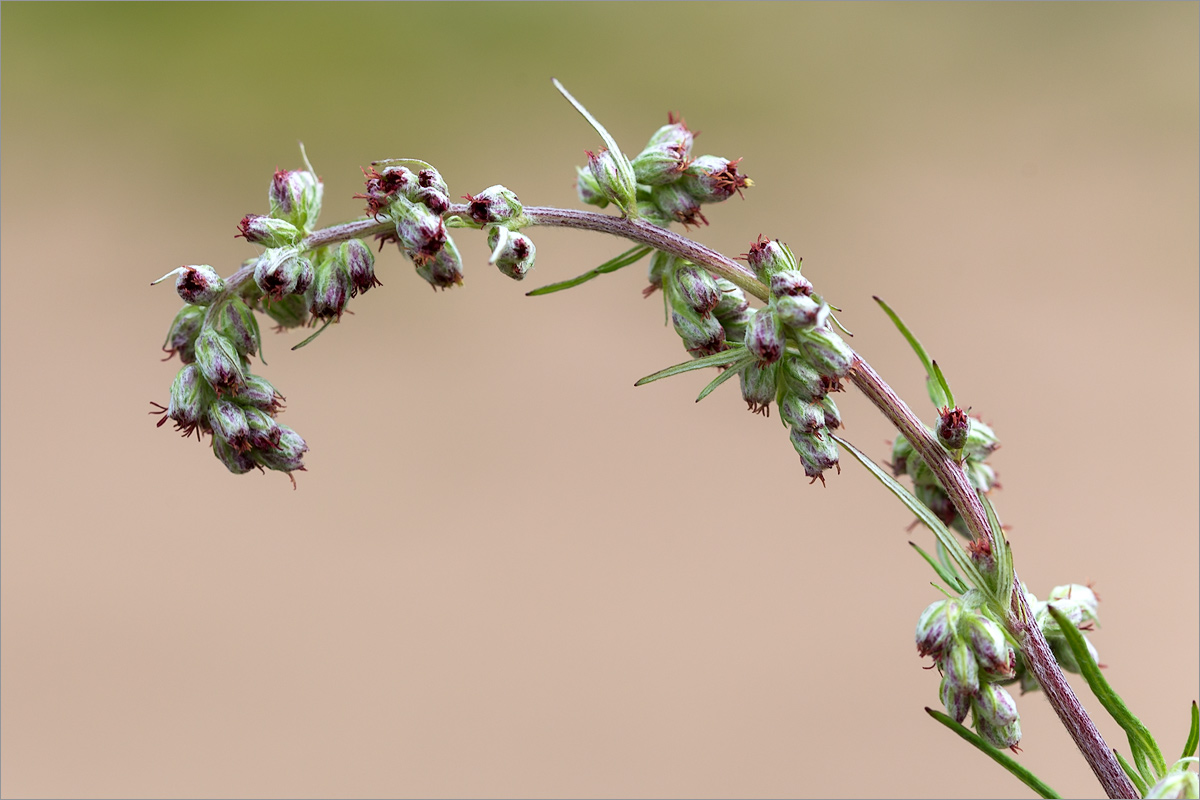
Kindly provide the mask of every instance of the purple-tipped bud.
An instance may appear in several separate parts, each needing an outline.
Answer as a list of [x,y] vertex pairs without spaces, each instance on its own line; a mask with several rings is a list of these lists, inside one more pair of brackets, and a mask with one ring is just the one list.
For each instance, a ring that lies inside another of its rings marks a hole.
[[213,328],[230,340],[241,356],[255,355],[259,352],[261,341],[259,326],[253,311],[239,298],[233,298],[218,308]]
[[832,430],[839,428],[842,424],[842,419],[838,408],[835,402],[829,395],[821,399],[820,404],[825,416],[825,423],[826,427]]
[[195,305],[210,305],[225,288],[224,281],[212,267],[207,265],[181,266],[176,282],[176,287],[179,295],[187,303]]
[[309,449],[304,441],[294,430],[284,425],[279,425],[280,438],[274,447],[267,449],[254,449],[253,454],[254,460],[259,464],[269,469],[280,471],[289,472],[305,469],[302,461],[303,455]]
[[603,208],[607,207],[610,201],[604,194],[599,184],[589,169],[577,167],[577,178],[576,185],[578,196],[583,203]]
[[175,428],[187,437],[197,430],[207,431],[206,410],[214,398],[212,389],[204,380],[194,364],[187,364],[177,374],[172,384],[166,417],[159,422],[160,427],[167,417],[175,422]]
[[306,257],[300,256],[296,250],[288,248],[265,251],[255,264],[254,277],[256,283],[263,293],[273,300],[279,300],[290,294],[304,294],[311,285],[314,278],[312,265]]
[[674,328],[683,341],[685,348],[695,357],[710,355],[727,349],[724,329],[718,320],[712,315],[702,315],[684,303],[672,303],[671,317]]
[[676,117],[673,113],[668,113],[668,125],[659,128],[652,136],[647,144],[647,148],[666,145],[674,146],[680,150],[685,158],[689,156],[694,142],[695,134],[689,130],[684,119]]
[[205,380],[210,384],[219,396],[229,393],[235,395],[244,387],[245,381],[241,360],[234,345],[227,337],[223,336],[211,328],[204,328],[198,336],[196,342],[196,364]]
[[954,640],[954,634],[961,616],[961,606],[959,602],[951,599],[944,599],[928,606],[922,613],[917,624],[915,638],[919,657],[931,656],[937,661],[949,649]]
[[394,221],[396,237],[399,241],[401,248],[409,258],[415,261],[438,253],[446,243],[448,235],[445,225],[441,217],[433,213],[423,205],[415,204],[399,196],[388,208],[388,213]]
[[800,262],[786,245],[776,240],[772,240],[760,235],[757,241],[751,245],[749,251],[745,256],[749,264],[755,271],[762,282],[769,284],[772,276],[783,271],[799,271]]
[[355,296],[381,284],[377,279],[373,271],[374,255],[369,247],[362,241],[358,239],[352,239],[340,244],[336,256],[338,262],[349,276],[351,284],[351,297]]
[[651,199],[663,215],[686,226],[708,224],[707,220],[701,212],[700,203],[679,184],[666,184],[653,187],[651,194]]
[[975,727],[981,737],[994,747],[1001,749],[1017,747],[1022,735],[1019,720],[1015,720],[1005,725],[994,725],[981,716],[977,716]]
[[602,195],[621,209],[627,216],[636,209],[636,181],[632,167],[628,159],[624,154],[606,149],[601,149],[597,154],[587,150],[590,171]]
[[1000,446],[997,438],[992,428],[976,418],[969,418],[970,428],[964,448],[964,452],[972,459],[985,459]]
[[680,182],[690,195],[700,203],[712,203],[724,201],[736,193],[740,195],[742,189],[752,186],[753,182],[746,176],[738,171],[738,164],[741,158],[732,161],[717,156],[705,155],[693,160],[684,171],[684,176]]
[[278,326],[280,330],[302,326],[307,323],[309,319],[307,302],[304,295],[292,294],[277,300],[264,296],[260,302],[263,310]]
[[825,384],[820,373],[809,364],[799,357],[794,355],[785,355],[781,362],[779,378],[783,391],[797,395],[801,399],[813,403],[826,395]]
[[205,309],[194,305],[186,305],[178,312],[169,329],[163,348],[167,355],[167,359],[174,355],[178,354],[182,362],[186,364],[195,361],[195,342],[205,317]]
[[273,415],[284,407],[284,397],[265,379],[260,376],[248,374],[245,379],[245,385],[237,396],[237,402],[244,407],[255,408]]
[[839,377],[843,377],[848,374],[854,354],[837,333],[827,328],[818,328],[810,331],[799,331],[802,350],[806,355],[823,374]]
[[773,298],[772,304],[783,324],[792,329],[809,330],[816,326],[828,316],[828,309],[826,305],[824,314],[820,313],[823,306],[805,295],[785,296]]
[[771,402],[775,400],[777,395],[777,364],[771,364],[762,366],[753,363],[744,367],[739,377],[743,399],[745,400],[750,411],[768,416]]
[[534,266],[536,250],[532,240],[523,234],[497,226],[490,229],[488,236],[488,243],[492,250],[491,262],[505,275],[515,280],[522,280]]
[[836,444],[827,430],[810,433],[795,426],[791,431],[790,437],[794,447],[801,459],[806,475],[813,480],[820,479],[824,483],[823,472],[838,465],[838,452]]
[[455,285],[461,285],[464,277],[461,257],[453,240],[447,237],[443,245],[434,255],[414,258],[417,273],[436,289],[445,289]]
[[1068,584],[1054,587],[1049,594],[1047,600],[1054,603],[1060,610],[1064,608],[1064,603],[1073,603],[1078,605],[1084,612],[1083,618],[1098,621],[1097,617],[1099,598],[1090,586],[1076,584]]
[[748,324],[750,307],[743,291],[733,283],[723,278],[716,278],[716,285],[719,292],[719,301],[713,312],[723,323]]
[[943,677],[939,689],[939,698],[947,710],[948,715],[960,723],[965,719],[972,705],[972,699],[971,695],[962,691]]
[[1003,677],[1013,677],[1015,666],[1015,652],[1007,640],[1002,629],[995,622],[981,615],[972,613],[964,615],[960,628],[960,634],[970,647],[979,666],[986,676],[994,678]]
[[248,430],[248,436],[251,447],[257,450],[267,450],[276,448],[279,444],[282,433],[280,427],[269,413],[257,408],[243,406],[242,409],[246,419]]
[[207,416],[214,438],[220,438],[233,449],[242,452],[248,451],[251,447],[250,432],[244,411],[236,404],[227,400],[216,400],[208,407]]
[[231,446],[225,439],[214,435],[212,444],[214,454],[232,474],[243,474],[258,467],[258,466],[250,451],[243,451]]
[[722,297],[715,279],[706,270],[686,262],[676,262],[680,265],[675,269],[673,278],[680,297],[685,303],[702,316],[706,316],[716,308]]
[[773,297],[794,296],[809,296],[812,292],[812,284],[802,275],[798,269],[783,270],[770,275],[770,290]]
[[687,151],[672,142],[649,146],[633,159],[631,163],[638,183],[653,186],[668,184],[676,181],[683,175],[683,171],[688,164]]
[[318,262],[314,269],[315,277],[309,297],[309,310],[315,318],[324,321],[339,320],[349,300],[351,287],[349,275],[336,257],[328,257]]
[[749,323],[745,334],[744,343],[748,350],[763,364],[773,363],[782,357],[786,344],[784,326],[772,307],[758,310]]
[[299,229],[288,221],[267,216],[257,215],[246,215],[239,224],[239,232],[236,236],[244,237],[250,243],[262,245],[269,248],[275,248],[295,245],[302,239],[303,235]]
[[940,409],[936,431],[939,442],[949,450],[958,450],[964,447],[967,441],[970,428],[970,421],[965,412],[960,408],[956,406],[951,408]]
[[979,691],[978,666],[972,649],[961,641],[954,640],[945,652],[941,664],[945,680],[957,691],[974,697]]
[[[469,217],[478,224],[485,225],[519,219],[523,214],[523,207],[515,193],[500,184],[485,189],[477,195],[466,195]],[[520,227],[516,225],[509,227]]]
[[321,210],[323,191],[323,185],[314,173],[304,170],[278,171],[274,174],[269,190],[269,213],[271,217],[287,221],[305,234],[311,231],[315,225]]
[[994,683],[986,683],[981,685],[979,694],[975,699],[975,713],[985,721],[994,726],[1003,727],[1019,720],[1019,713],[1014,699],[1003,687]]
[[820,402],[811,402],[800,399],[796,394],[784,393],[779,399],[779,409],[781,418],[791,427],[809,433],[816,433],[826,426],[826,422],[824,412]]

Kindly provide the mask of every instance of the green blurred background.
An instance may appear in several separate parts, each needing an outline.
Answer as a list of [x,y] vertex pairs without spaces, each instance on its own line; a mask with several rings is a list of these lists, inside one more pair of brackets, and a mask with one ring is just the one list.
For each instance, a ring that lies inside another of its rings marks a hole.
[[[705,379],[693,375],[635,390],[632,381],[683,356],[637,266],[563,295],[526,299],[523,290],[580,273],[624,248],[592,234],[534,230],[539,267],[519,288],[488,267],[481,237],[460,233],[467,285],[435,296],[393,250],[378,258],[383,288],[353,302],[351,315],[306,350],[287,352],[299,335],[269,338],[262,372],[290,398],[285,418],[312,446],[296,492],[282,475],[229,476],[204,447],[154,427],[147,401],[164,401],[177,365],[157,360],[178,297],[147,282],[183,263],[208,263],[229,274],[252,250],[233,236],[243,214],[262,211],[272,169],[297,167],[300,139],[325,183],[327,224],[361,214],[359,167],[382,157],[420,157],[438,165],[456,197],[502,181],[530,204],[575,206],[572,169],[599,140],[549,85],[558,76],[633,154],[672,110],[701,132],[696,150],[739,158],[756,187],[712,211],[697,239],[735,255],[762,233],[791,243],[818,289],[842,307],[856,348],[930,421],[920,366],[870,297],[886,297],[944,366],[960,399],[993,424],[1005,446],[993,459],[1005,488],[994,496],[1030,590],[1094,580],[1105,626],[1092,635],[1110,679],[1172,754],[1180,747],[1198,684],[1198,56],[1196,3],[1012,4],[349,4],[3,4],[0,60],[2,159],[2,721],[0,793],[7,797],[544,796],[1006,796],[1026,790],[924,715],[938,684],[915,655],[911,631],[921,609],[939,596],[907,540],[929,543],[904,510],[852,462],[823,489],[810,486],[779,424],[746,414],[734,388],[692,404]],[[1022,698],[1023,761],[1068,797],[1100,791],[1039,694]],[[884,461],[890,429],[859,396],[840,401],[850,438]],[[1100,717],[1109,744],[1125,749],[1119,730]],[[1080,681],[1085,706],[1103,714]]]

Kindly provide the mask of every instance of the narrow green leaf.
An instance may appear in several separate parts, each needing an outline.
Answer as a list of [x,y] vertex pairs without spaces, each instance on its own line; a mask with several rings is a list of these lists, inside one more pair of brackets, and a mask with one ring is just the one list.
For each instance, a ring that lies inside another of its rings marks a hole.
[[[1130,711],[1121,698],[1110,686],[1088,651],[1083,636],[1059,609],[1052,602],[1046,607],[1060,627],[1080,667],[1081,672],[1094,694],[1106,710],[1126,733],[1134,761],[1147,781],[1157,781],[1166,773],[1167,765],[1157,743],[1141,721]],[[1145,764],[1148,758],[1151,764]]]
[[934,375],[946,399],[946,408],[952,408],[956,406],[954,397],[941,369],[935,359],[931,363]]
[[952,566],[948,567],[940,563],[913,542],[908,542],[946,583],[955,591],[960,595],[965,593],[968,589],[954,570]]
[[902,501],[935,536],[939,542],[946,550],[965,577],[968,583],[982,589],[988,585],[971,558],[956,536],[941,521],[937,516],[891,476],[850,443],[840,437],[831,434],[834,440],[851,452],[867,469]]
[[1200,711],[1195,700],[1191,706],[1191,724],[1190,729],[1181,758],[1188,758],[1194,756],[1200,743]]
[[739,374],[742,369],[753,361],[755,357],[751,353],[747,352],[740,361],[735,362],[723,371],[704,388],[697,398],[695,402],[699,402],[709,395],[715,389],[726,381]]
[[1128,763],[1124,757],[1114,748],[1113,752],[1121,767],[1127,776],[1134,785],[1140,796],[1144,797],[1148,787],[1146,782],[1134,767]]
[[635,263],[654,249],[648,246],[637,246],[622,253],[597,267],[574,278],[541,287],[525,293],[529,296],[540,296],[575,287],[591,280],[602,274],[611,273]]
[[992,532],[994,545],[993,554],[997,569],[995,586],[993,587],[992,598],[997,607],[995,611],[1003,617],[1007,615],[1011,606],[1013,592],[1015,588],[1012,555],[998,517],[990,500],[982,490],[976,492],[986,512]]
[[425,169],[436,169],[429,163],[420,159],[406,158],[395,158],[393,159],[385,159],[371,162],[371,167],[388,166],[394,166],[399,165],[409,167],[415,166],[418,171]]
[[744,356],[744,346],[736,345],[727,350],[660,370],[637,381],[634,385],[639,386],[689,371],[717,366],[725,366],[735,362]]
[[847,329],[837,318],[834,314],[830,313],[830,318],[833,322],[845,335],[850,337],[854,337],[854,334]]
[[318,337],[327,328],[332,324],[333,320],[329,320],[319,329],[314,333],[298,344],[290,349],[294,351],[306,346]]
[[621,152],[615,140],[601,124],[589,113],[585,107],[576,100],[556,78],[552,78],[553,84],[560,92],[597,132],[605,143],[606,147],[616,155],[620,154]]
[[932,717],[950,729],[1006,769],[1015,777],[1043,798],[1051,799],[1061,797],[1055,791],[1030,771],[1005,753],[991,746],[977,734],[945,714],[927,707],[925,711]]
[[887,314],[908,342],[920,360],[926,371],[927,390],[932,401],[937,408],[943,408],[948,406],[948,399],[942,392],[942,386],[935,378],[934,368],[930,359],[920,342],[909,330],[897,314],[879,297],[875,296],[874,298]]

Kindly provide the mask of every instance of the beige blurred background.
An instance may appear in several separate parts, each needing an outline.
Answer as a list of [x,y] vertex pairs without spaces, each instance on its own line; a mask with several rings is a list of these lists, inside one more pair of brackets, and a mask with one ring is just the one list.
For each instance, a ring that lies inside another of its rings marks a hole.
[[[634,390],[634,380],[683,357],[656,300],[642,301],[642,264],[559,296],[524,298],[524,290],[577,274],[625,248],[592,234],[534,230],[539,267],[520,287],[488,268],[482,238],[462,231],[467,285],[435,296],[393,249],[376,265],[383,283],[311,347],[289,353],[300,334],[268,338],[264,372],[290,399],[284,417],[312,446],[297,492],[282,474],[230,476],[204,446],[155,427],[148,401],[164,402],[178,363],[161,363],[159,346],[179,302],[169,285],[146,284],[181,263],[211,263],[227,274],[253,250],[232,236],[243,214],[263,211],[272,169],[297,167],[300,139],[325,181],[327,224],[361,214],[359,166],[383,157],[423,157],[440,167],[456,196],[503,181],[529,203],[574,206],[573,169],[599,141],[549,84],[558,76],[634,154],[671,109],[701,131],[697,151],[737,157],[757,185],[744,198],[713,208],[697,239],[735,255],[761,233],[789,241],[820,290],[842,307],[857,349],[930,421],[919,364],[870,297],[882,295],[905,317],[946,370],[960,399],[993,424],[1005,446],[993,459],[1005,487],[995,495],[1025,581],[1041,597],[1057,583],[1093,581],[1104,601],[1095,641],[1109,678],[1172,755],[1180,750],[1198,685],[1198,17],[1196,4],[600,4],[4,5],[2,33],[2,778],[4,797],[715,797],[1026,797],[1027,789],[924,715],[939,681],[916,656],[911,634],[918,613],[938,596],[929,570],[908,547],[910,515],[852,460],[824,487],[810,486],[779,422],[748,415],[734,387],[694,405],[706,377],[691,375]],[[1097,796],[1100,790],[1040,694],[1022,698],[1024,762],[1066,796]],[[876,411],[853,392],[839,399],[851,439],[882,461],[892,434]],[[1075,683],[1112,746],[1127,746],[1080,680]]]

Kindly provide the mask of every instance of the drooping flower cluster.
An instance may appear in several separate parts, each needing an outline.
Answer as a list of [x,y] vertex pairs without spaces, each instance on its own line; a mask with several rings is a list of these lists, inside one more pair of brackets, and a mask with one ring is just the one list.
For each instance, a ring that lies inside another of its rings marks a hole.
[[919,656],[931,656],[941,675],[940,698],[950,717],[961,723],[970,711],[977,733],[996,748],[1015,748],[1022,736],[1016,702],[1002,685],[1015,680],[1016,654],[1000,625],[984,613],[971,591],[959,599],[945,599],[929,605],[918,620],[915,638]]
[[[1053,587],[1046,601],[1040,601],[1026,590],[1026,598],[1033,612],[1035,621],[1042,630],[1059,665],[1065,670],[1076,673],[1081,673],[1081,667],[1061,628],[1049,611],[1051,605],[1064,614],[1070,623],[1083,633],[1083,641],[1092,660],[1098,661],[1097,651],[1085,633],[1098,625],[1098,595],[1087,585],[1069,584]],[[1016,667],[1016,677],[1023,692],[1040,688],[1036,678],[1019,656]]]

